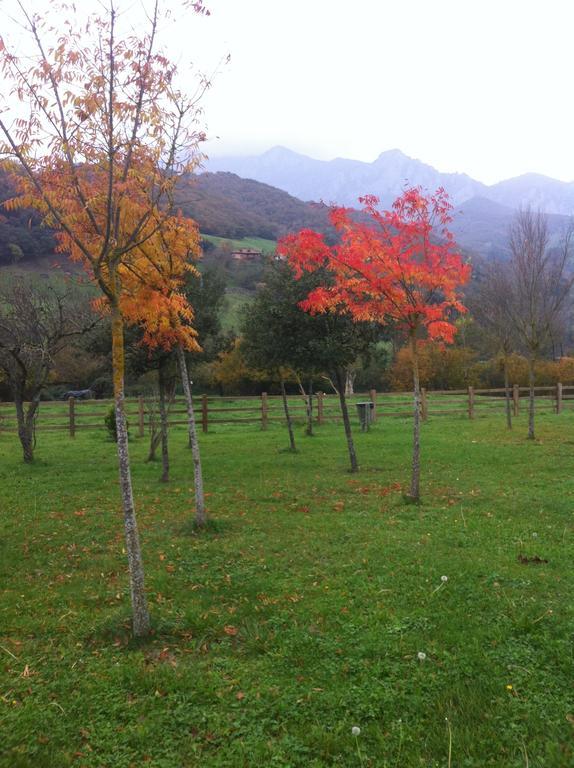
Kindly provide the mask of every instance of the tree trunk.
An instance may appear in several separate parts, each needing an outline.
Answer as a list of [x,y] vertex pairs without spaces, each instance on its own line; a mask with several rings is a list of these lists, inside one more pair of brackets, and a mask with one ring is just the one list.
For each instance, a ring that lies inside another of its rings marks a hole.
[[512,429],[511,395],[509,380],[508,365],[508,361],[505,355],[503,364],[504,372],[505,401],[506,415],[506,421],[508,429]]
[[23,459],[25,463],[32,463],[34,458],[34,419],[38,406],[38,401],[36,400],[29,404],[28,409],[24,409],[23,397],[20,393],[15,396],[15,405],[17,418],[18,434],[21,443],[23,454]]
[[534,369],[535,359],[534,355],[529,355],[528,361],[529,365],[528,374],[529,372],[529,412],[528,435],[528,439],[535,439],[534,423],[535,407],[535,392],[534,388],[535,382],[535,378]]
[[187,410],[188,420],[188,442],[191,449],[194,468],[195,512],[195,524],[199,527],[204,527],[207,521],[207,517],[203,487],[203,482],[200,451],[193,406],[192,388],[188,373],[184,349],[178,345],[177,353]]
[[307,421],[306,432],[307,436],[313,436],[313,383],[310,379],[308,389],[307,412]]
[[169,458],[168,423],[168,419],[166,399],[166,380],[165,361],[162,360],[159,365],[158,375],[159,391],[160,427],[161,438],[162,458],[162,469],[161,482],[168,482],[170,469]]
[[418,359],[418,351],[416,341],[416,336],[412,333],[410,342],[411,346],[413,369],[414,401],[413,405],[414,409],[413,414],[413,444],[412,467],[412,474],[410,492],[410,496],[412,500],[418,502],[420,499],[420,389]]
[[291,418],[289,410],[287,397],[285,387],[285,383],[283,378],[281,378],[280,381],[283,404],[288,430],[290,443],[290,450],[294,452],[296,451],[296,448]]
[[157,448],[158,448],[161,441],[161,434],[154,428],[150,434],[150,442],[148,456],[145,462],[150,462],[155,461]]
[[354,384],[356,373],[349,368],[347,368],[345,378],[345,396],[349,397],[354,395]]
[[124,345],[123,322],[119,307],[112,306],[112,352],[114,395],[116,420],[120,488],[123,508],[125,533],[130,582],[133,629],[135,637],[141,637],[150,633],[150,619],[145,592],[144,571],[133,496],[129,459],[128,438],[124,401]]
[[350,421],[345,394],[343,378],[340,369],[336,369],[335,374],[339,398],[346,438],[351,468],[352,473],[358,472],[359,468],[354,445]]

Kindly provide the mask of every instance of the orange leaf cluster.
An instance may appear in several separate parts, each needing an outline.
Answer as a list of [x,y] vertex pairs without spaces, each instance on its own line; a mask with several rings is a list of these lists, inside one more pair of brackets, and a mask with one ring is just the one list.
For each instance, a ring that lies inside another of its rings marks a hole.
[[[48,223],[57,226],[56,235],[59,251],[82,263],[92,280],[98,283],[104,295],[94,303],[102,313],[114,302],[118,303],[126,325],[139,325],[143,331],[143,342],[150,350],[160,347],[167,350],[179,345],[190,351],[199,351],[196,331],[192,328],[193,311],[182,291],[186,273],[196,271],[190,260],[197,260],[200,250],[200,240],[197,224],[179,214],[170,216],[150,204],[142,174],[142,167],[134,167],[127,181],[116,188],[116,195],[126,196],[124,204],[116,206],[119,212],[113,240],[106,245],[101,233],[107,230],[109,218],[106,176],[95,168],[80,167],[74,171],[82,181],[82,189],[90,192],[89,212],[71,188],[74,180],[69,176],[67,165],[63,164],[58,170],[48,169],[41,176],[41,195],[27,177],[18,174],[15,178],[21,194],[6,204],[10,208],[30,206],[40,210]],[[46,197],[58,206],[63,222],[52,221]]]

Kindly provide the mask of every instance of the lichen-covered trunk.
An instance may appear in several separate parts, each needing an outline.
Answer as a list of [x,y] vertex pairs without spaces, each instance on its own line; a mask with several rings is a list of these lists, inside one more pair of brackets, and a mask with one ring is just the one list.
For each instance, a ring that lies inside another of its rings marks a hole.
[[150,620],[145,592],[144,570],[133,497],[128,445],[128,437],[124,403],[124,341],[123,322],[119,308],[115,305],[112,309],[112,352],[114,395],[116,421],[120,487],[124,518],[125,536],[129,571],[133,629],[134,637],[146,636],[150,630]]
[[535,375],[534,371],[535,359],[535,355],[529,355],[528,361],[529,385],[529,403],[528,426],[528,439],[535,439],[534,419],[535,415]]
[[290,450],[294,452],[296,451],[296,447],[295,442],[291,417],[288,405],[284,379],[281,378],[280,382],[283,405],[289,435],[290,445]]
[[339,368],[335,373],[342,416],[346,438],[351,468],[352,473],[358,472],[359,468],[353,440],[352,432],[345,394],[343,377]]
[[159,394],[160,428],[162,456],[162,469],[161,482],[168,482],[170,469],[169,456],[168,419],[166,394],[165,361],[160,361],[158,374]]
[[416,337],[413,333],[410,340],[412,357],[413,371],[413,392],[414,396],[413,409],[413,439],[412,472],[410,494],[411,499],[418,502],[420,498],[420,388],[418,358],[418,351],[416,341]]
[[206,526],[207,518],[203,485],[200,449],[193,406],[192,388],[188,373],[184,350],[180,345],[177,350],[178,361],[180,370],[187,411],[188,421],[188,430],[189,446],[192,452],[192,457],[194,468],[195,512],[195,524],[200,527]]
[[511,397],[511,391],[509,381],[508,364],[508,360],[505,356],[503,365],[504,367],[504,376],[505,398],[506,419],[507,427],[508,429],[512,429],[512,420]]
[[24,408],[23,398],[19,393],[15,395],[15,404],[17,419],[18,436],[22,447],[23,455],[23,459],[25,463],[32,463],[34,458],[34,420],[38,406],[38,401],[35,400],[29,404],[27,409]]

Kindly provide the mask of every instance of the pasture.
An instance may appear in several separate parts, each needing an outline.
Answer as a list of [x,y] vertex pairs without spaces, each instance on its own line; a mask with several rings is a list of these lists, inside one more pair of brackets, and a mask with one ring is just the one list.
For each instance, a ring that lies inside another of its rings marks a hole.
[[131,458],[154,635],[143,644],[130,641],[130,613],[115,451],[104,430],[80,430],[72,441],[62,432],[40,432],[35,464],[23,466],[15,435],[0,432],[0,767],[5,768],[178,768],[359,767],[559,768],[574,765],[574,623],[573,592],[574,412],[547,412],[537,418],[537,441],[526,441],[526,415],[521,413],[512,432],[505,431],[503,413],[470,421],[463,417],[432,417],[423,425],[422,504],[408,505],[401,494],[408,488],[411,435],[410,420],[381,418],[367,434],[354,431],[361,472],[350,476],[342,425],[326,423],[309,439],[298,426],[299,453],[286,453],[287,434],[280,424],[217,424],[201,437],[204,478],[212,525],[199,535],[191,527],[192,469],[184,425],[172,430],[172,480],[167,486],[159,483],[160,466],[144,462],[148,444],[132,427]]

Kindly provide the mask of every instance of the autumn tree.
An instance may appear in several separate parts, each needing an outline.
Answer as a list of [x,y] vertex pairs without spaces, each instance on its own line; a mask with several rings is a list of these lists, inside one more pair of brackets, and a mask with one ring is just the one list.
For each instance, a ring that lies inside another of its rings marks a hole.
[[[87,14],[68,4],[51,3],[50,16],[42,17],[19,3],[21,27],[26,34],[20,53],[10,49],[6,38],[0,39],[0,64],[5,84],[0,97],[0,154],[19,166],[13,179],[20,191],[9,207],[27,206],[35,208],[56,232],[59,250],[82,264],[102,295],[101,307],[111,315],[114,389],[120,481],[130,579],[134,635],[146,635],[151,627],[145,594],[143,565],[132,490],[124,402],[124,284],[141,254],[141,247],[166,225],[173,213],[174,190],[181,173],[189,171],[196,163],[198,142],[204,137],[197,129],[198,99],[208,83],[200,80],[197,93],[190,95],[178,87],[177,67],[159,46],[159,32],[168,10],[160,0],[151,3],[151,9],[130,10],[129,28],[122,32],[124,19],[113,0],[98,14]],[[177,292],[154,296],[162,308],[162,316],[179,310]],[[141,33],[134,33],[137,12],[142,12]],[[200,2],[186,4],[199,14],[205,10]]]
[[528,439],[535,439],[534,419],[535,415],[535,366],[546,345],[550,343],[563,317],[564,308],[571,293],[574,278],[569,268],[573,227],[569,226],[557,247],[550,247],[547,221],[543,213],[525,209],[517,213],[511,227],[510,236],[509,289],[506,303],[510,320],[514,327],[528,359],[529,367],[529,410]]
[[175,352],[179,366],[187,405],[189,443],[191,448],[194,467],[195,509],[195,524],[201,528],[207,523],[200,452],[192,398],[191,388],[184,351],[200,351],[194,324],[194,312],[184,292],[186,277],[189,273],[198,274],[190,259],[199,257],[199,233],[194,222],[179,214],[163,220],[147,240],[137,246],[123,282],[124,290],[121,302],[122,313],[130,324],[137,324],[143,331],[142,343],[152,352],[159,351],[159,397],[163,471],[162,480],[167,481],[169,476],[167,404],[166,400],[167,384],[168,353]]
[[18,435],[22,448],[25,463],[32,463],[34,456],[35,422],[42,393],[56,364],[56,357],[70,342],[93,328],[98,319],[92,310],[88,299],[72,286],[53,284],[44,284],[29,278],[4,278],[0,288],[0,367],[10,387],[16,410]]
[[362,198],[363,216],[357,220],[348,209],[336,207],[331,210],[331,222],[340,235],[340,243],[330,247],[319,233],[307,229],[287,237],[279,245],[279,252],[288,258],[299,276],[306,271],[328,268],[332,280],[312,291],[301,306],[313,313],[336,312],[348,314],[356,320],[374,321],[381,324],[392,324],[407,335],[412,358],[414,399],[414,417],[412,471],[410,497],[417,502],[420,497],[420,389],[418,365],[418,344],[423,337],[452,343],[456,330],[451,313],[465,311],[457,291],[470,277],[470,267],[464,264],[448,228],[451,206],[443,189],[426,196],[419,187],[408,189],[396,200],[390,211],[379,212],[377,198],[370,196]]
[[[329,281],[329,274],[320,270],[314,274],[301,275],[297,280],[293,269],[288,263],[280,261],[274,263],[265,275],[265,282],[252,303],[246,307],[242,324],[243,342],[248,361],[257,367],[272,370],[280,380],[288,428],[291,421],[288,411],[285,389],[285,376],[288,370],[293,371],[299,379],[326,376],[338,395],[349,456],[351,471],[358,471],[358,462],[354,444],[345,391],[345,377],[347,369],[362,355],[366,357],[378,338],[371,323],[353,322],[351,318],[336,312],[326,312],[314,315],[304,311],[301,306],[310,292]],[[294,437],[290,428],[290,446],[294,450]]]
[[470,311],[481,335],[481,344],[490,352],[500,356],[504,380],[506,421],[508,430],[512,428],[511,393],[509,371],[510,357],[517,347],[517,332],[513,321],[510,302],[512,295],[511,267],[507,261],[491,261],[485,265],[467,300]]
[[193,398],[193,381],[189,373],[188,358],[192,358],[207,360],[214,357],[224,344],[224,335],[221,328],[220,313],[225,294],[225,284],[213,269],[209,269],[202,273],[196,270],[188,270],[182,290],[187,300],[193,307],[193,324],[202,346],[180,343],[177,347],[177,357],[186,401],[188,421],[188,445],[192,452],[194,467],[195,499],[195,526],[200,527],[206,526],[207,518],[203,488],[203,481],[198,433],[195,420]]

